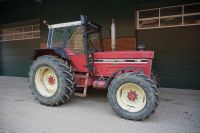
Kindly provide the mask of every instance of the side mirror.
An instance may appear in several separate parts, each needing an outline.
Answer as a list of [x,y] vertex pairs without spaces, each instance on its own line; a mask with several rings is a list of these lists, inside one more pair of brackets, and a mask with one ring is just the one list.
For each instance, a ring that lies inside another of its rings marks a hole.
[[146,48],[147,47],[143,44],[138,44],[137,46],[137,50],[145,50]]

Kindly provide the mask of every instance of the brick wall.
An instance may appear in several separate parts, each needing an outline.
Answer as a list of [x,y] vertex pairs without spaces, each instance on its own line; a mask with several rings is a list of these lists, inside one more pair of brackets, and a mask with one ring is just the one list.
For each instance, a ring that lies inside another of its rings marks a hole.
[[[117,38],[116,41],[116,50],[135,50],[136,48],[136,39],[132,37],[125,37],[121,38]],[[103,42],[104,50],[107,51],[111,51],[111,39],[104,39]]]
[[[136,39],[132,37],[125,37],[121,38],[117,38],[116,41],[116,50],[135,50],[136,48]],[[104,50],[107,51],[111,51],[111,39],[104,39],[103,42]],[[46,47],[46,43],[40,43],[40,47],[43,48],[45,48]]]

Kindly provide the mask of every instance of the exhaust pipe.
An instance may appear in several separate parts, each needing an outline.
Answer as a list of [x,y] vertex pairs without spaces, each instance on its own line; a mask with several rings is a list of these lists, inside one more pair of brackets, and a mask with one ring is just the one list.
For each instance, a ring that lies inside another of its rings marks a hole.
[[114,21],[114,19],[112,19],[111,30],[111,45],[112,51],[115,51],[116,47],[116,27]]

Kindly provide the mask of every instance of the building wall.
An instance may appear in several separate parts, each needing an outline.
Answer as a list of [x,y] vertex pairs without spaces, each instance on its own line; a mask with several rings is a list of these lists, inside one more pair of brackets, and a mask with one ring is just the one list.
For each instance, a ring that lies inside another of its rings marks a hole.
[[[49,24],[65,22],[80,20],[80,14],[87,15],[91,19],[103,26],[103,35],[106,39],[110,37],[110,32],[109,30],[112,18],[114,18],[116,23],[117,31],[117,37],[128,36],[134,36],[134,17],[135,1],[129,0],[127,2],[112,0],[103,0],[99,1],[87,0],[79,0],[73,1],[61,0],[57,1],[43,0],[43,3],[39,3],[33,0],[29,1],[25,0],[15,1],[11,1],[7,1],[1,2],[0,7],[0,12],[2,12],[0,20],[0,25],[2,24],[14,22],[25,21],[35,19],[43,19],[48,20]],[[46,41],[46,38],[43,39]]]
[[[27,76],[30,67],[31,61],[31,57],[34,49],[41,47],[40,46],[40,38],[34,39],[36,38],[32,39],[6,41],[0,42],[0,75],[9,76],[18,76],[23,77]],[[38,24],[41,22],[38,20],[34,20],[36,21],[29,21],[17,23],[15,23],[3,25],[0,26],[0,29],[5,29],[19,27],[27,26],[32,25]]]
[[158,29],[154,29],[142,30],[138,31],[138,43],[142,43],[146,45],[147,49],[150,49],[155,51],[154,69],[157,70],[160,76],[161,86],[169,87],[188,88],[192,88],[197,89],[200,87],[199,82],[200,68],[199,70],[200,62],[200,36],[199,38],[200,32],[200,26],[189,26],[187,27],[166,28]]
[[0,66],[1,66],[0,70],[0,75],[11,76],[18,76],[20,77],[27,76],[30,66],[31,62],[31,58],[32,50],[36,48],[39,48],[39,45],[40,39],[35,39],[31,40],[27,40],[17,41],[17,43],[12,41],[4,43],[0,43],[1,53]]
[[[200,89],[199,81],[200,69],[199,71],[200,61],[200,36],[199,38],[200,32],[200,25],[196,26],[187,26],[163,28],[145,29],[141,30],[137,30],[136,38],[138,44],[145,44],[148,49],[155,51],[155,57],[153,65],[153,68],[158,71],[160,76],[161,86],[166,87],[188,88],[193,89]],[[198,1],[173,1],[169,0],[167,1],[163,1],[161,2],[155,1],[151,3],[149,2],[141,3],[137,5],[137,9],[148,9],[161,7],[168,6],[178,5],[188,3],[193,3]]]

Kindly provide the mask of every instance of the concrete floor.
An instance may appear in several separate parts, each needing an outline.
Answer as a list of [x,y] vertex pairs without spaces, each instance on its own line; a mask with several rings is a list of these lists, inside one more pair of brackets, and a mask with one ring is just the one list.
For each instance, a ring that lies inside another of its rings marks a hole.
[[28,87],[26,78],[4,77],[0,77],[0,133],[60,133],[64,132],[73,133],[121,133],[188,133],[200,133],[200,90],[186,90],[178,89],[160,88],[160,101],[156,113],[149,118],[142,122],[136,122],[119,118],[112,110],[107,101],[105,91],[100,91],[90,92],[89,96],[85,98],[73,97],[71,101],[63,106],[55,107],[49,107],[41,105],[36,101],[34,99]]

